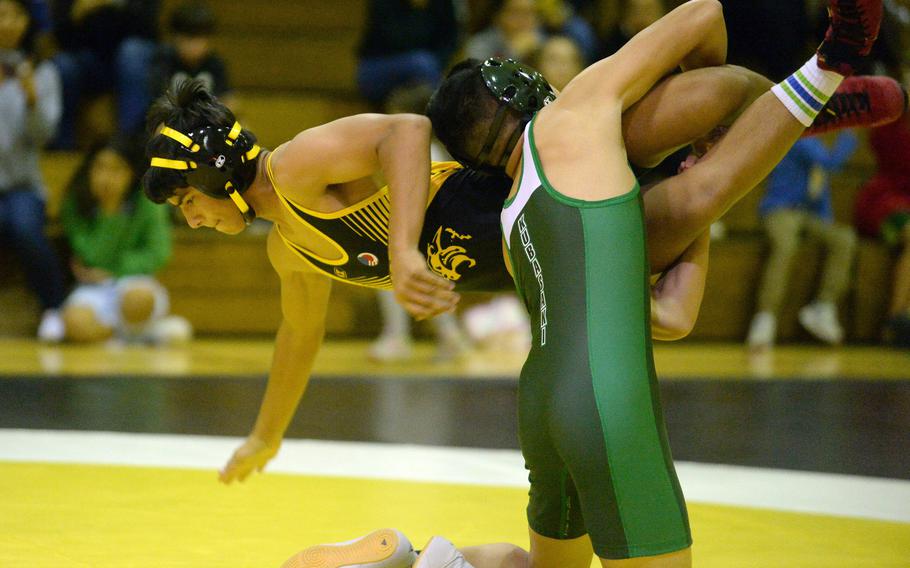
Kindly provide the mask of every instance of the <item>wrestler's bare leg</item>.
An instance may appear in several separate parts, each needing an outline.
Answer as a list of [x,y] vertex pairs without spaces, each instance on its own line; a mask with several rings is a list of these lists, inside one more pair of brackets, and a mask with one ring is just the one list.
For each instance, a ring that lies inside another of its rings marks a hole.
[[[768,79],[745,68],[728,65],[696,70],[671,76],[660,83],[623,115],[623,133],[630,162],[641,167],[653,167],[674,151],[708,135],[719,125],[729,125],[773,85]],[[661,272],[699,235],[756,185],[757,181],[747,187],[717,184],[711,184],[711,191],[691,200],[687,195],[668,200],[663,193],[680,184],[678,179],[674,184],[647,187],[644,198],[648,227],[648,249],[653,272]],[[897,92],[877,99],[880,106],[863,120],[892,121],[901,115],[903,98],[899,84],[883,85]],[[754,142],[765,143],[746,131],[745,148],[754,148]],[[851,126],[848,120],[824,126],[821,130]],[[876,77],[863,77],[849,80],[872,82],[888,80]],[[761,156],[755,156],[758,163],[765,161]],[[845,83],[845,91],[851,88]],[[673,206],[673,211],[664,209]]]
[[693,167],[678,175],[667,179],[651,187],[644,197],[649,259],[653,273],[662,272],[708,227],[771,172],[806,129],[771,92],[767,92],[751,105],[715,147]]
[[622,118],[623,136],[629,161],[639,167],[653,167],[678,149],[706,136],[719,125],[729,126],[753,102],[772,87],[771,81],[759,74],[742,67],[727,65],[694,70],[671,76],[658,83],[645,97],[624,112]]

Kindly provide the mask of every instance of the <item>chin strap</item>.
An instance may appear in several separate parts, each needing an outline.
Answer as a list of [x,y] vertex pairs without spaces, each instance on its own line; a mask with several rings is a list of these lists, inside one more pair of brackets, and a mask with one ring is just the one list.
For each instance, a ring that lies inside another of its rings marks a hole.
[[499,166],[505,168],[509,160],[520,137],[524,131],[527,125],[530,121],[530,118],[526,117],[519,121],[512,133],[508,141],[504,152],[499,164]]
[[247,202],[230,182],[227,182],[225,188],[227,194],[237,207],[241,214],[246,226],[249,226],[256,219],[256,213],[252,206]]

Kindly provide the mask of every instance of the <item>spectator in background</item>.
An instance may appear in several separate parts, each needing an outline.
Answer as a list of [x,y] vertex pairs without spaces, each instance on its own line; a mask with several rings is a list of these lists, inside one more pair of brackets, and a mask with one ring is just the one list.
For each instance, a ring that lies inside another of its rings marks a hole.
[[856,243],[856,235],[851,227],[834,222],[830,189],[829,176],[843,165],[857,147],[856,137],[845,131],[838,136],[830,149],[819,139],[807,138],[800,139],[771,174],[765,194],[759,206],[759,212],[769,239],[771,249],[758,290],[758,310],[751,323],[747,342],[751,349],[763,350],[771,347],[776,340],[777,316],[788,282],[792,263],[803,234],[823,241],[827,249],[824,271],[815,301],[799,310],[799,320],[802,326],[816,338],[830,344],[839,344],[843,339],[844,333],[837,316],[837,304],[848,287]]
[[509,58],[524,62],[543,44],[545,37],[543,25],[534,0],[494,0],[491,4],[491,15],[489,23],[479,32],[470,37],[465,46],[465,57],[482,60],[492,57]]
[[169,261],[171,253],[171,226],[165,209],[141,197],[139,178],[146,168],[141,148],[120,137],[89,153],[73,177],[61,211],[64,229],[72,251],[71,267],[78,285],[66,300],[63,311],[67,339],[77,342],[93,342],[115,337],[122,339],[165,343],[189,339],[189,324],[181,318],[167,317],[169,302],[167,290],[152,276]]
[[217,25],[215,15],[208,3],[202,0],[189,0],[178,5],[167,19],[169,36],[168,41],[157,49],[152,65],[150,82],[152,98],[157,98],[169,88],[176,90],[179,83],[192,79],[198,79],[227,106],[236,113],[236,106],[225,61],[212,49],[211,40]]
[[879,239],[900,253],[894,271],[892,289],[885,334],[886,340],[910,348],[910,115],[905,115],[902,119],[889,125],[871,129],[870,144],[877,161],[877,172],[862,188],[856,202],[855,213],[856,226],[861,234]]
[[[382,323],[380,335],[369,347],[368,356],[372,361],[389,362],[407,360],[412,356],[413,346],[410,315],[406,311],[396,300],[391,290],[377,290],[377,295]],[[459,358],[469,350],[470,346],[468,339],[459,326],[457,318],[451,313],[445,313],[435,317],[431,321],[436,338],[436,348],[435,359],[441,362]],[[383,111],[388,114],[405,113],[422,114],[433,92],[431,87],[424,85],[396,88],[388,97]],[[432,162],[452,160],[439,142],[432,139],[430,149]]]
[[577,14],[573,4],[564,0],[537,0],[537,7],[543,24],[548,34],[555,35],[561,35],[571,38],[582,52],[585,65],[596,60],[600,50],[596,33],[588,21]]
[[53,55],[53,21],[51,13],[51,7],[48,0],[28,0],[30,16],[34,23],[35,28],[34,51],[38,59],[47,59]]
[[44,312],[38,329],[39,340],[54,341],[62,340],[63,326],[58,310],[65,297],[63,274],[55,251],[45,234],[46,213],[45,206],[46,193],[39,166],[39,152],[44,143],[52,137],[61,114],[61,92],[59,76],[50,62],[37,62],[32,58],[36,29],[26,0],[0,0],[0,234],[8,240],[23,266],[30,287],[38,296]]
[[540,72],[547,80],[551,86],[558,90],[562,90],[568,82],[584,69],[585,65],[584,58],[580,48],[576,42],[569,37],[556,35],[547,39],[541,46],[529,59],[529,64]]
[[568,36],[579,46],[586,62],[597,56],[598,42],[593,28],[582,18],[575,13],[571,5],[561,0],[493,0],[489,6],[486,17],[480,20],[480,30],[469,38],[465,47],[465,56],[481,60],[491,57],[510,58],[527,63],[535,52],[540,49],[547,37],[552,34]]
[[[611,55],[624,45],[635,35],[665,15],[667,11],[665,0],[620,0],[615,2],[606,2],[602,9],[610,9],[608,5],[619,10],[618,18],[613,25],[601,30],[601,36],[602,50],[599,57],[607,57]],[[605,17],[604,21],[613,21],[610,17]]]
[[358,50],[357,86],[362,95],[374,105],[381,106],[389,94],[395,89],[402,86],[427,85],[433,87],[441,80],[443,70],[458,47],[459,29],[452,0],[369,0],[365,31]]
[[55,23],[55,34],[61,50],[54,58],[63,82],[64,110],[59,132],[54,146],[61,149],[74,149],[76,144],[76,126],[78,111],[82,102],[88,98],[109,92],[114,93],[116,100],[116,130],[122,133],[133,133],[143,126],[144,115],[151,101],[148,83],[149,69],[156,46],[159,0],[55,0],[52,5]]

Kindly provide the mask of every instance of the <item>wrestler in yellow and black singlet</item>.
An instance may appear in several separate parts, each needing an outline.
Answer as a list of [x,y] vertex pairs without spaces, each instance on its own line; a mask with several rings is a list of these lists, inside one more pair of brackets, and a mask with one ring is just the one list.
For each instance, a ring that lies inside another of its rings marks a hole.
[[[504,177],[489,176],[464,168],[456,162],[434,162],[431,169],[430,194],[420,241],[421,250],[433,272],[455,283],[457,290],[466,291],[511,289],[513,285],[502,261],[501,234],[499,214],[512,182]],[[314,268],[330,277],[347,283],[374,288],[391,289],[388,254],[388,236],[390,209],[389,187],[384,187],[366,199],[336,212],[328,213],[317,212],[300,206],[284,196],[273,182],[277,196],[295,217],[334,244],[341,257],[334,260],[326,259],[289,240],[278,229],[278,234],[292,251]],[[270,157],[267,164],[269,176],[273,180]]]

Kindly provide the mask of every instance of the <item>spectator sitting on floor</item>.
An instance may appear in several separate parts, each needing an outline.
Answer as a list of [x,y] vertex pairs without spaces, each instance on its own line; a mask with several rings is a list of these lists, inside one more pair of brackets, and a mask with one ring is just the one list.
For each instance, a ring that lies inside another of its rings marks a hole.
[[855,213],[856,226],[861,234],[879,239],[899,253],[894,271],[887,323],[885,327],[885,340],[895,344],[910,348],[910,115],[905,115],[902,119],[891,124],[873,129],[870,134],[870,144],[877,161],[877,172],[862,188],[856,202]]
[[46,214],[45,207],[46,193],[39,166],[39,153],[44,143],[52,137],[61,114],[61,92],[59,76],[51,62],[35,62],[33,49],[35,30],[34,20],[30,17],[29,3],[24,0],[0,0],[0,235],[8,242],[23,266],[29,286],[37,295],[44,311],[38,330],[38,338],[47,341],[60,341],[64,332],[58,310],[66,296],[63,275],[56,252],[45,234]]
[[188,0],[178,5],[168,18],[169,40],[158,48],[153,60],[150,79],[151,93],[155,99],[169,88],[176,89],[181,82],[192,79],[198,79],[227,106],[233,110],[236,115],[237,110],[226,65],[222,57],[212,50],[211,40],[217,25],[215,15],[208,3],[202,0]]
[[78,285],[66,300],[63,311],[67,340],[79,342],[93,342],[115,337],[120,339],[164,343],[187,340],[191,333],[189,325],[183,318],[168,317],[169,299],[167,291],[152,275],[169,261],[171,253],[171,228],[166,209],[143,198],[139,188],[139,179],[145,164],[141,150],[121,138],[116,139],[89,153],[71,181],[62,210],[62,222],[73,254],[71,264]]
[[839,344],[845,335],[837,316],[837,305],[848,287],[856,245],[856,236],[852,227],[834,222],[830,190],[829,175],[843,165],[857,147],[856,138],[851,132],[839,134],[831,149],[816,138],[804,138],[796,143],[770,176],[766,192],[759,206],[759,211],[770,242],[770,251],[758,290],[758,308],[750,327],[747,343],[753,350],[764,350],[774,345],[777,329],[777,316],[788,282],[793,261],[803,234],[825,243],[827,253],[819,290],[814,301],[799,311],[799,320],[802,326],[816,338],[830,344]]
[[398,87],[425,85],[434,88],[442,77],[442,72],[457,48],[459,29],[452,0],[370,0],[364,34],[358,49],[357,84],[360,93],[376,107],[381,107],[390,93]]
[[63,115],[54,147],[60,149],[74,149],[77,143],[76,128],[78,114],[82,104],[90,98],[107,93],[114,93],[116,103],[116,131],[127,134],[135,132],[143,127],[144,115],[151,101],[148,80],[151,60],[156,48],[159,0],[55,0],[52,4],[55,36],[61,50],[53,57],[62,78],[64,100]]

